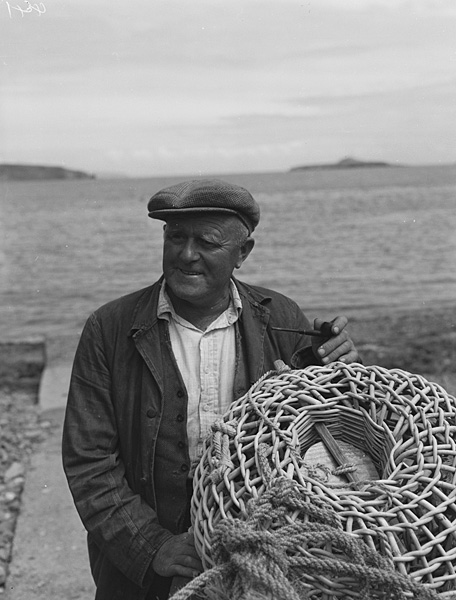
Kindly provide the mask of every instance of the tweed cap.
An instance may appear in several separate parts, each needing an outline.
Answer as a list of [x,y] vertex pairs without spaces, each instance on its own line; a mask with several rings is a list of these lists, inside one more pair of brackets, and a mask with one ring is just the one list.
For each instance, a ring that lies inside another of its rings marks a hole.
[[154,194],[148,203],[148,211],[149,217],[166,221],[170,218],[189,213],[218,212],[224,212],[237,215],[248,228],[250,233],[254,230],[260,219],[260,208],[248,190],[237,185],[216,179],[208,179],[206,180],[194,180],[180,183],[161,190]]

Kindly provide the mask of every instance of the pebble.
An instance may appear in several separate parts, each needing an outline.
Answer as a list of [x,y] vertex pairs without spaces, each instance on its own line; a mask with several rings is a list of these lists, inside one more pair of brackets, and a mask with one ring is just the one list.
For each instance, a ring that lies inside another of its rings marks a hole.
[[15,462],[11,464],[11,466],[5,471],[4,475],[4,479],[5,483],[7,483],[12,480],[17,478],[23,476],[24,472],[24,467],[21,463],[17,462]]

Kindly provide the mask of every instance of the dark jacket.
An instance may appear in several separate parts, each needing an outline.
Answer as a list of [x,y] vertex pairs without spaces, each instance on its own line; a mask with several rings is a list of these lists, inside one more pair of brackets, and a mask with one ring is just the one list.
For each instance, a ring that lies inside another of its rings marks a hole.
[[[182,513],[186,501],[185,486],[188,475],[189,460],[186,431],[187,394],[172,353],[167,322],[157,318],[157,306],[160,282],[107,304],[90,316],[83,331],[75,357],[65,418],[63,440],[63,457],[64,467],[79,515],[88,532],[89,556],[99,600],[129,600],[145,598],[153,577],[151,562],[158,549],[173,534],[183,531]],[[309,338],[298,334],[273,331],[270,326],[304,329],[310,326],[297,304],[279,293],[235,281],[244,306],[236,330],[237,355],[235,381],[235,397],[239,398],[266,372],[273,369],[277,358],[298,369],[319,362],[311,351]],[[157,441],[159,430],[173,434]],[[156,497],[156,485],[165,500]]]

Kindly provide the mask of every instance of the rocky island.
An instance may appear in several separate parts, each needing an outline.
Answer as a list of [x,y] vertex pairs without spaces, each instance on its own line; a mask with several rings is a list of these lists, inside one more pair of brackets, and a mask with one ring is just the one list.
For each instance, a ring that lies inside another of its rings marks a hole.
[[363,161],[348,157],[335,163],[321,164],[307,165],[294,167],[290,169],[290,172],[305,170],[341,169],[353,168],[374,167],[391,167],[396,166],[389,163],[380,161]]
[[86,179],[95,179],[95,175],[86,173],[81,171],[67,169],[62,167],[54,166],[22,165],[24,164],[0,164],[0,181],[19,181],[42,180],[63,180]]

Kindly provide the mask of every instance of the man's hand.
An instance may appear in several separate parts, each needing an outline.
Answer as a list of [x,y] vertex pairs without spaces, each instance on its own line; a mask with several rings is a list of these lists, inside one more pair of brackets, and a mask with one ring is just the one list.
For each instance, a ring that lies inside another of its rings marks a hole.
[[191,579],[200,574],[203,570],[203,566],[194,546],[194,538],[192,533],[188,532],[182,534],[176,535],[165,542],[160,548],[156,554],[152,562],[152,569],[159,575],[166,577],[182,576]]
[[[325,338],[312,337],[312,346],[314,354],[321,360],[323,364],[328,364],[332,362],[339,361],[350,363],[359,361],[359,355],[354,344],[345,328],[349,320],[344,316],[338,316],[331,322],[332,326],[331,330],[333,335]],[[314,328],[320,330],[323,320],[319,319],[314,319]]]

